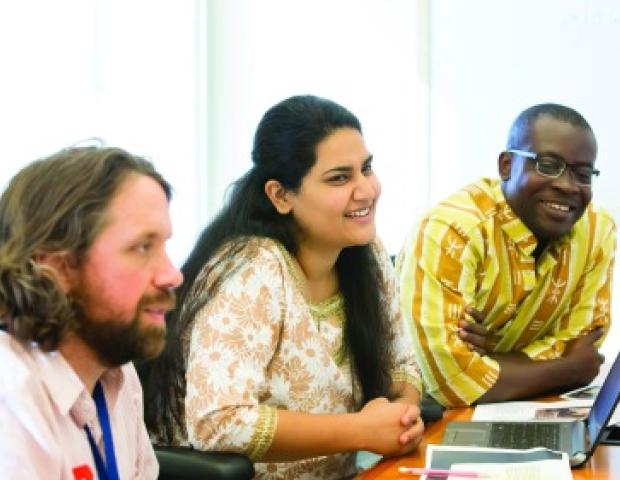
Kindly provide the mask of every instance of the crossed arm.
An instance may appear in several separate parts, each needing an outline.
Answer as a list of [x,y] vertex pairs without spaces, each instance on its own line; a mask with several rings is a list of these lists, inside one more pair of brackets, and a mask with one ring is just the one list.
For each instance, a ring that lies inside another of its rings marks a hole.
[[[429,260],[441,256],[441,242],[425,241],[423,249],[425,258],[413,258],[410,251],[400,260],[406,268],[401,273],[401,281],[403,308],[412,322],[418,352],[422,361],[424,378],[430,393],[446,406],[462,406],[477,402],[501,401],[537,395],[545,392],[587,384],[595,377],[604,358],[598,353],[598,346],[609,325],[609,313],[601,312],[602,299],[608,298],[612,273],[615,236],[610,234],[591,268],[584,273],[569,303],[569,310],[549,333],[517,351],[499,353],[488,350],[486,325],[491,325],[494,319],[487,319],[483,313],[468,306],[476,296],[478,265],[460,263],[458,258],[451,257],[446,260],[447,267],[439,268]],[[453,316],[459,310],[462,316]]]
[[[569,342],[561,358],[549,360],[533,360],[522,352],[492,353],[488,355],[499,363],[500,373],[494,385],[478,399],[477,403],[495,402],[532,396],[561,388],[584,385],[588,383],[597,375],[604,358],[597,350],[596,343],[604,333],[603,327],[598,327],[585,335],[574,339]],[[459,325],[459,337],[468,344],[469,348],[481,355],[485,355],[486,329],[483,324],[483,315],[477,310],[469,309],[470,314],[475,321],[460,320]]]

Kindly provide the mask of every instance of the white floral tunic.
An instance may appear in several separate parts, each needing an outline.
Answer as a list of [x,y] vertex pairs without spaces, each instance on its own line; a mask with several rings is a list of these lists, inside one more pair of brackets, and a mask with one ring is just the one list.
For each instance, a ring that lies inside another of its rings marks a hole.
[[[360,389],[353,383],[349,362],[340,355],[342,337],[343,301],[340,293],[319,304],[308,304],[299,288],[300,268],[295,259],[278,243],[270,239],[253,237],[216,271],[208,263],[196,280],[190,294],[189,305],[201,297],[225,269],[229,274],[216,289],[212,299],[198,312],[188,343],[187,368],[187,391],[185,401],[186,423],[189,443],[198,449],[242,452],[258,462],[271,444],[276,429],[277,409],[314,413],[344,413],[359,410]],[[386,293],[394,326],[394,349],[397,367],[393,374],[393,380],[409,382],[420,390],[420,375],[414,359],[409,332],[402,322],[391,262],[383,249],[378,243],[375,247],[385,279]],[[341,478],[355,474],[354,454],[341,454],[283,463],[256,463],[257,478],[282,479],[318,479]]]

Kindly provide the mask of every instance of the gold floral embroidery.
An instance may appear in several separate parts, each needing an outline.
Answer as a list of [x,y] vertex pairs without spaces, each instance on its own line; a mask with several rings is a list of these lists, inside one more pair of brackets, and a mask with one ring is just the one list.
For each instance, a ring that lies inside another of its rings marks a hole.
[[327,318],[334,317],[339,318],[340,320],[344,319],[344,300],[341,294],[339,293],[324,301],[314,304],[308,303],[309,310],[314,319],[318,322]]
[[396,382],[400,382],[409,384],[413,386],[422,394],[423,388],[422,383],[420,378],[409,373],[405,370],[399,369],[392,372],[392,381],[396,383]]
[[[316,303],[306,302],[312,316],[317,323],[318,328],[320,329],[320,322],[330,317],[334,317],[340,320],[340,323],[344,318],[344,300],[341,294],[338,293],[323,301]],[[301,277],[299,264],[281,244],[278,244],[278,248],[284,257],[287,267],[298,289],[303,293],[303,281]]]
[[276,430],[277,420],[277,412],[275,408],[263,404],[259,406],[259,419],[247,449],[247,455],[254,461],[260,460],[265,454],[272,442]]
[[277,244],[278,249],[284,258],[286,265],[294,280],[298,288],[302,291],[302,287],[303,283],[299,269],[300,269],[299,265],[286,248],[282,244]]

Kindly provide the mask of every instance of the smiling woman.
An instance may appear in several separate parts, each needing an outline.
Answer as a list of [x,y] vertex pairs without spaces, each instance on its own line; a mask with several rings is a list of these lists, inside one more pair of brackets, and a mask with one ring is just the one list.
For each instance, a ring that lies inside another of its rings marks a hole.
[[355,473],[353,450],[364,449],[392,456],[409,452],[418,444],[424,427],[419,417],[419,377],[408,332],[401,319],[391,261],[375,235],[375,207],[381,191],[356,117],[340,105],[316,96],[295,96],[276,104],[265,113],[255,133],[252,169],[236,182],[227,203],[214,221],[207,226],[183,268],[186,284],[179,292],[180,307],[171,317],[168,351],[154,363],[143,368],[146,396],[146,419],[154,435],[164,442],[188,442],[198,449],[241,452],[260,464],[256,467],[258,476],[277,471],[280,478],[338,478]]
[[[298,227],[297,256],[304,268],[304,255],[318,253],[334,262],[343,248],[369,244],[375,237],[375,209],[380,193],[380,184],[372,169],[372,158],[367,149],[360,131],[354,128],[344,127],[335,130],[316,146],[316,161],[302,181],[298,189],[287,188],[275,179],[268,180],[265,185],[265,192],[280,215],[290,214]],[[306,275],[314,276],[312,265],[305,265]]]

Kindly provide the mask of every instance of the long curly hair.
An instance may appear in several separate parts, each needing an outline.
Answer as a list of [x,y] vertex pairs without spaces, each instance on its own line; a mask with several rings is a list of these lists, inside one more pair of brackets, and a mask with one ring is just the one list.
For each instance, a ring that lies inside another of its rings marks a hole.
[[70,299],[57,287],[54,272],[36,262],[37,255],[63,252],[78,266],[106,222],[106,208],[123,180],[131,173],[149,176],[159,183],[169,199],[171,195],[171,187],[147,160],[117,148],[87,147],[73,147],[31,163],[14,176],[0,198],[0,325],[15,337],[24,342],[36,342],[43,351],[56,350],[66,332],[74,328],[75,319]]

